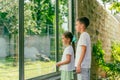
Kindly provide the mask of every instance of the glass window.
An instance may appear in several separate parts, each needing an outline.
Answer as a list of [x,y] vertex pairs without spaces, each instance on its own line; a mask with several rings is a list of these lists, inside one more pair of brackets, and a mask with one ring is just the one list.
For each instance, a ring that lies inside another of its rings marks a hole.
[[19,75],[19,68],[18,64],[19,66],[18,57],[19,59],[18,52],[18,1],[16,0],[0,0],[0,80],[18,80],[19,78],[18,79]]
[[[56,46],[55,48],[56,42],[56,38],[55,15],[55,0],[24,0],[24,69],[25,75],[24,73],[25,79],[35,78],[34,77],[45,75],[56,72]],[[18,49],[19,51],[18,38],[18,34],[19,34],[18,30],[19,20],[18,15],[19,17],[18,6],[19,0],[0,0],[0,80],[18,80],[19,78],[19,56]],[[63,47],[61,40],[61,35],[62,37],[63,32],[68,31],[68,0],[59,0],[59,25],[58,23],[59,29],[59,52],[58,56],[60,61],[61,59],[61,58]]]
[[62,43],[62,34],[66,31],[68,31],[68,0],[59,0],[59,59],[60,61],[63,53],[63,47],[64,47]]
[[24,65],[25,63],[25,79],[31,78],[39,76],[44,75],[55,72],[56,70],[55,52],[55,2],[52,0],[29,0],[31,1],[26,1],[24,6],[25,6],[24,13],[25,11],[25,22],[24,20],[25,24],[24,25],[25,33],[24,54],[25,60]]

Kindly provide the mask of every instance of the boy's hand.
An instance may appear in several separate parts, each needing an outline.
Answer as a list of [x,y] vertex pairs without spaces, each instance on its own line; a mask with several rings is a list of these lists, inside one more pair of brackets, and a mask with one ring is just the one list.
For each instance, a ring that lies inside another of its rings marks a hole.
[[56,65],[58,67],[62,66],[61,65],[59,61]]
[[81,73],[81,68],[82,67],[78,66],[76,68],[76,73]]

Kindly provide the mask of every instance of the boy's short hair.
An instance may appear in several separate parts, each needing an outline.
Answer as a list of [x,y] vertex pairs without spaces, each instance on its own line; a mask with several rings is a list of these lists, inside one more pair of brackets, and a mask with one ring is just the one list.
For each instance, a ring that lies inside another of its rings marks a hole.
[[88,18],[86,17],[83,17],[79,18],[76,20],[84,24],[86,28],[88,27],[90,23]]

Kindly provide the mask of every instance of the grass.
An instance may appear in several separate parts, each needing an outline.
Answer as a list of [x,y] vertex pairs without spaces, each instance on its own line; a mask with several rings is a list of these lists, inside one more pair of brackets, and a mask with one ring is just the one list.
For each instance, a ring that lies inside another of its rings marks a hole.
[[[55,65],[55,61],[46,62],[42,61],[28,61],[26,62],[25,63],[25,79],[27,79],[43,75],[51,73],[56,71]],[[20,80],[18,79],[19,77],[19,66],[13,66],[13,62],[7,62],[4,60],[0,60],[0,80]]]

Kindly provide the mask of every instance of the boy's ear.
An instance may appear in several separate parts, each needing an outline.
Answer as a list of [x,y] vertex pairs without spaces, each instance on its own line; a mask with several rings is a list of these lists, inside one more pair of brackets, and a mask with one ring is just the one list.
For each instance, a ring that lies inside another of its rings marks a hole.
[[86,27],[83,23],[82,25],[86,30]]
[[86,26],[84,24],[84,29],[86,29]]

